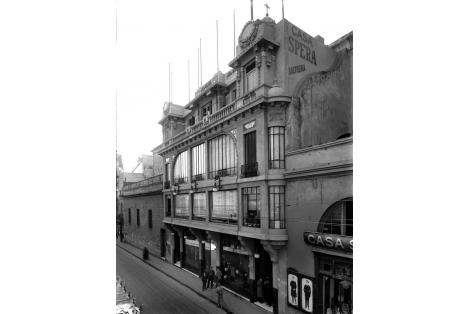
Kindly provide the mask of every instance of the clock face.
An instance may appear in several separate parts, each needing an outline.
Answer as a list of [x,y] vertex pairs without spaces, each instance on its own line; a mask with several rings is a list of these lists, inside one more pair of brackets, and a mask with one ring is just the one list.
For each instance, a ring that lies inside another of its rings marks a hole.
[[241,33],[240,41],[247,41],[249,39],[255,28],[254,24],[252,23],[248,23],[243,30],[242,35]]

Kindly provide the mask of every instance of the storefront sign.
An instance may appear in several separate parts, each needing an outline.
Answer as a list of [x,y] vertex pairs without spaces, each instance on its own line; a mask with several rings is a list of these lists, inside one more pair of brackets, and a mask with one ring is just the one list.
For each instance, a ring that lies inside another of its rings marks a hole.
[[288,68],[288,73],[289,75],[301,72],[304,72],[306,70],[305,65],[301,64],[302,65],[292,66]]
[[337,235],[329,234],[318,233],[304,232],[304,241],[308,244],[317,247],[342,251],[344,252],[351,253],[353,252],[353,239],[350,237],[345,237]]
[[244,126],[245,131],[246,130],[250,129],[254,127],[256,123],[256,120],[255,120],[253,121],[252,121],[248,123],[247,122]]
[[291,27],[291,31],[288,37],[288,48],[289,52],[293,53],[303,59],[309,62],[314,65],[317,65],[316,57],[316,53],[313,48],[313,44],[312,37],[307,34],[295,26],[293,24]]

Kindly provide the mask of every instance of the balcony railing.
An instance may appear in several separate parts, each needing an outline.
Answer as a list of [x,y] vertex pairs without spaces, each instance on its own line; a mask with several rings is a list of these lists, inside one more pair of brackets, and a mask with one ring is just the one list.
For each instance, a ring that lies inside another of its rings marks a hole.
[[208,173],[208,178],[210,179],[214,179],[218,177],[232,176],[236,176],[237,174],[236,172],[237,168],[235,167],[230,167],[232,168],[228,168],[216,170]]
[[123,189],[123,191],[129,191],[148,186],[157,184],[162,183],[162,175],[158,175],[153,177],[136,182],[126,185]]
[[243,221],[243,225],[249,227],[254,227],[259,228],[260,226],[260,218],[256,217],[251,218],[249,217],[245,217]]
[[191,180],[192,182],[197,181],[201,181],[205,179],[205,175],[203,174],[195,174],[197,175],[193,175],[191,178]]
[[210,221],[213,222],[229,224],[238,224],[238,218],[236,217],[224,218],[214,217],[210,217]]
[[241,171],[242,175],[244,178],[257,176],[259,175],[258,170],[258,163],[256,162],[254,163],[253,163],[241,165]]
[[175,182],[178,184],[188,183],[189,179],[188,181],[188,177],[178,177],[180,178],[175,178]]

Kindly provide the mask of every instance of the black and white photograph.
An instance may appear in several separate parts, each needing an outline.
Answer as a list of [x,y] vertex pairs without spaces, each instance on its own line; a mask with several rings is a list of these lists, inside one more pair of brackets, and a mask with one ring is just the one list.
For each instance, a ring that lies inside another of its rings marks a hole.
[[[340,308],[339,298],[319,286],[327,266],[339,259],[352,268],[353,204],[352,176],[353,168],[353,25],[340,25],[324,34],[314,27],[316,23],[300,14],[304,8],[296,2],[270,1],[263,3],[256,1],[232,2],[234,8],[222,7],[210,1],[199,1],[200,16],[205,22],[184,33],[185,49],[180,50],[178,43],[165,46],[166,54],[154,50],[163,57],[146,62],[149,69],[155,68],[155,77],[163,88],[146,96],[143,83],[149,73],[134,81],[122,76],[117,94],[117,144],[116,255],[118,284],[125,285],[137,309],[170,313],[177,310],[198,312],[222,310],[237,313],[325,313],[332,300]],[[137,29],[127,23],[128,14],[117,8],[117,43],[122,63],[119,68],[126,73],[138,70],[130,66],[130,56],[137,56],[131,43],[140,45],[138,32],[168,36],[163,29],[153,32]],[[168,275],[178,293],[170,293],[160,274]],[[145,286],[157,289],[168,298],[160,302]],[[183,297],[189,288],[199,297],[198,301]],[[296,269],[301,276],[286,273],[289,268]],[[353,305],[351,296],[348,300],[351,314]],[[145,100],[152,106],[147,112]],[[150,126],[139,126],[144,120]],[[135,68],[142,62],[135,59]],[[352,274],[347,279],[352,286]]]
[[0,4],[0,121],[2,140],[2,248],[2,313],[231,314],[461,313],[465,309],[468,256],[465,246],[467,184],[461,181],[468,177],[466,76],[468,72],[466,11],[453,3],[384,1],[238,0],[157,1],[153,0],[69,1],[44,0],[40,1],[17,0]]

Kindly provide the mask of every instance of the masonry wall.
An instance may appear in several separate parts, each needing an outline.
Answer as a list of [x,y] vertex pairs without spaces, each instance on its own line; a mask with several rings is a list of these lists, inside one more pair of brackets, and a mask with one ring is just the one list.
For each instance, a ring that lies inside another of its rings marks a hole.
[[[145,246],[148,248],[151,253],[160,256],[160,229],[165,228],[162,222],[164,216],[163,207],[163,201],[162,194],[155,195],[130,197],[122,197],[123,205],[124,225],[125,239],[132,244],[141,248]],[[149,217],[148,210],[152,210],[152,220],[153,224],[152,228],[149,228]],[[140,209],[140,226],[137,226],[137,209]],[[131,222],[129,225],[129,207],[131,210]]]

